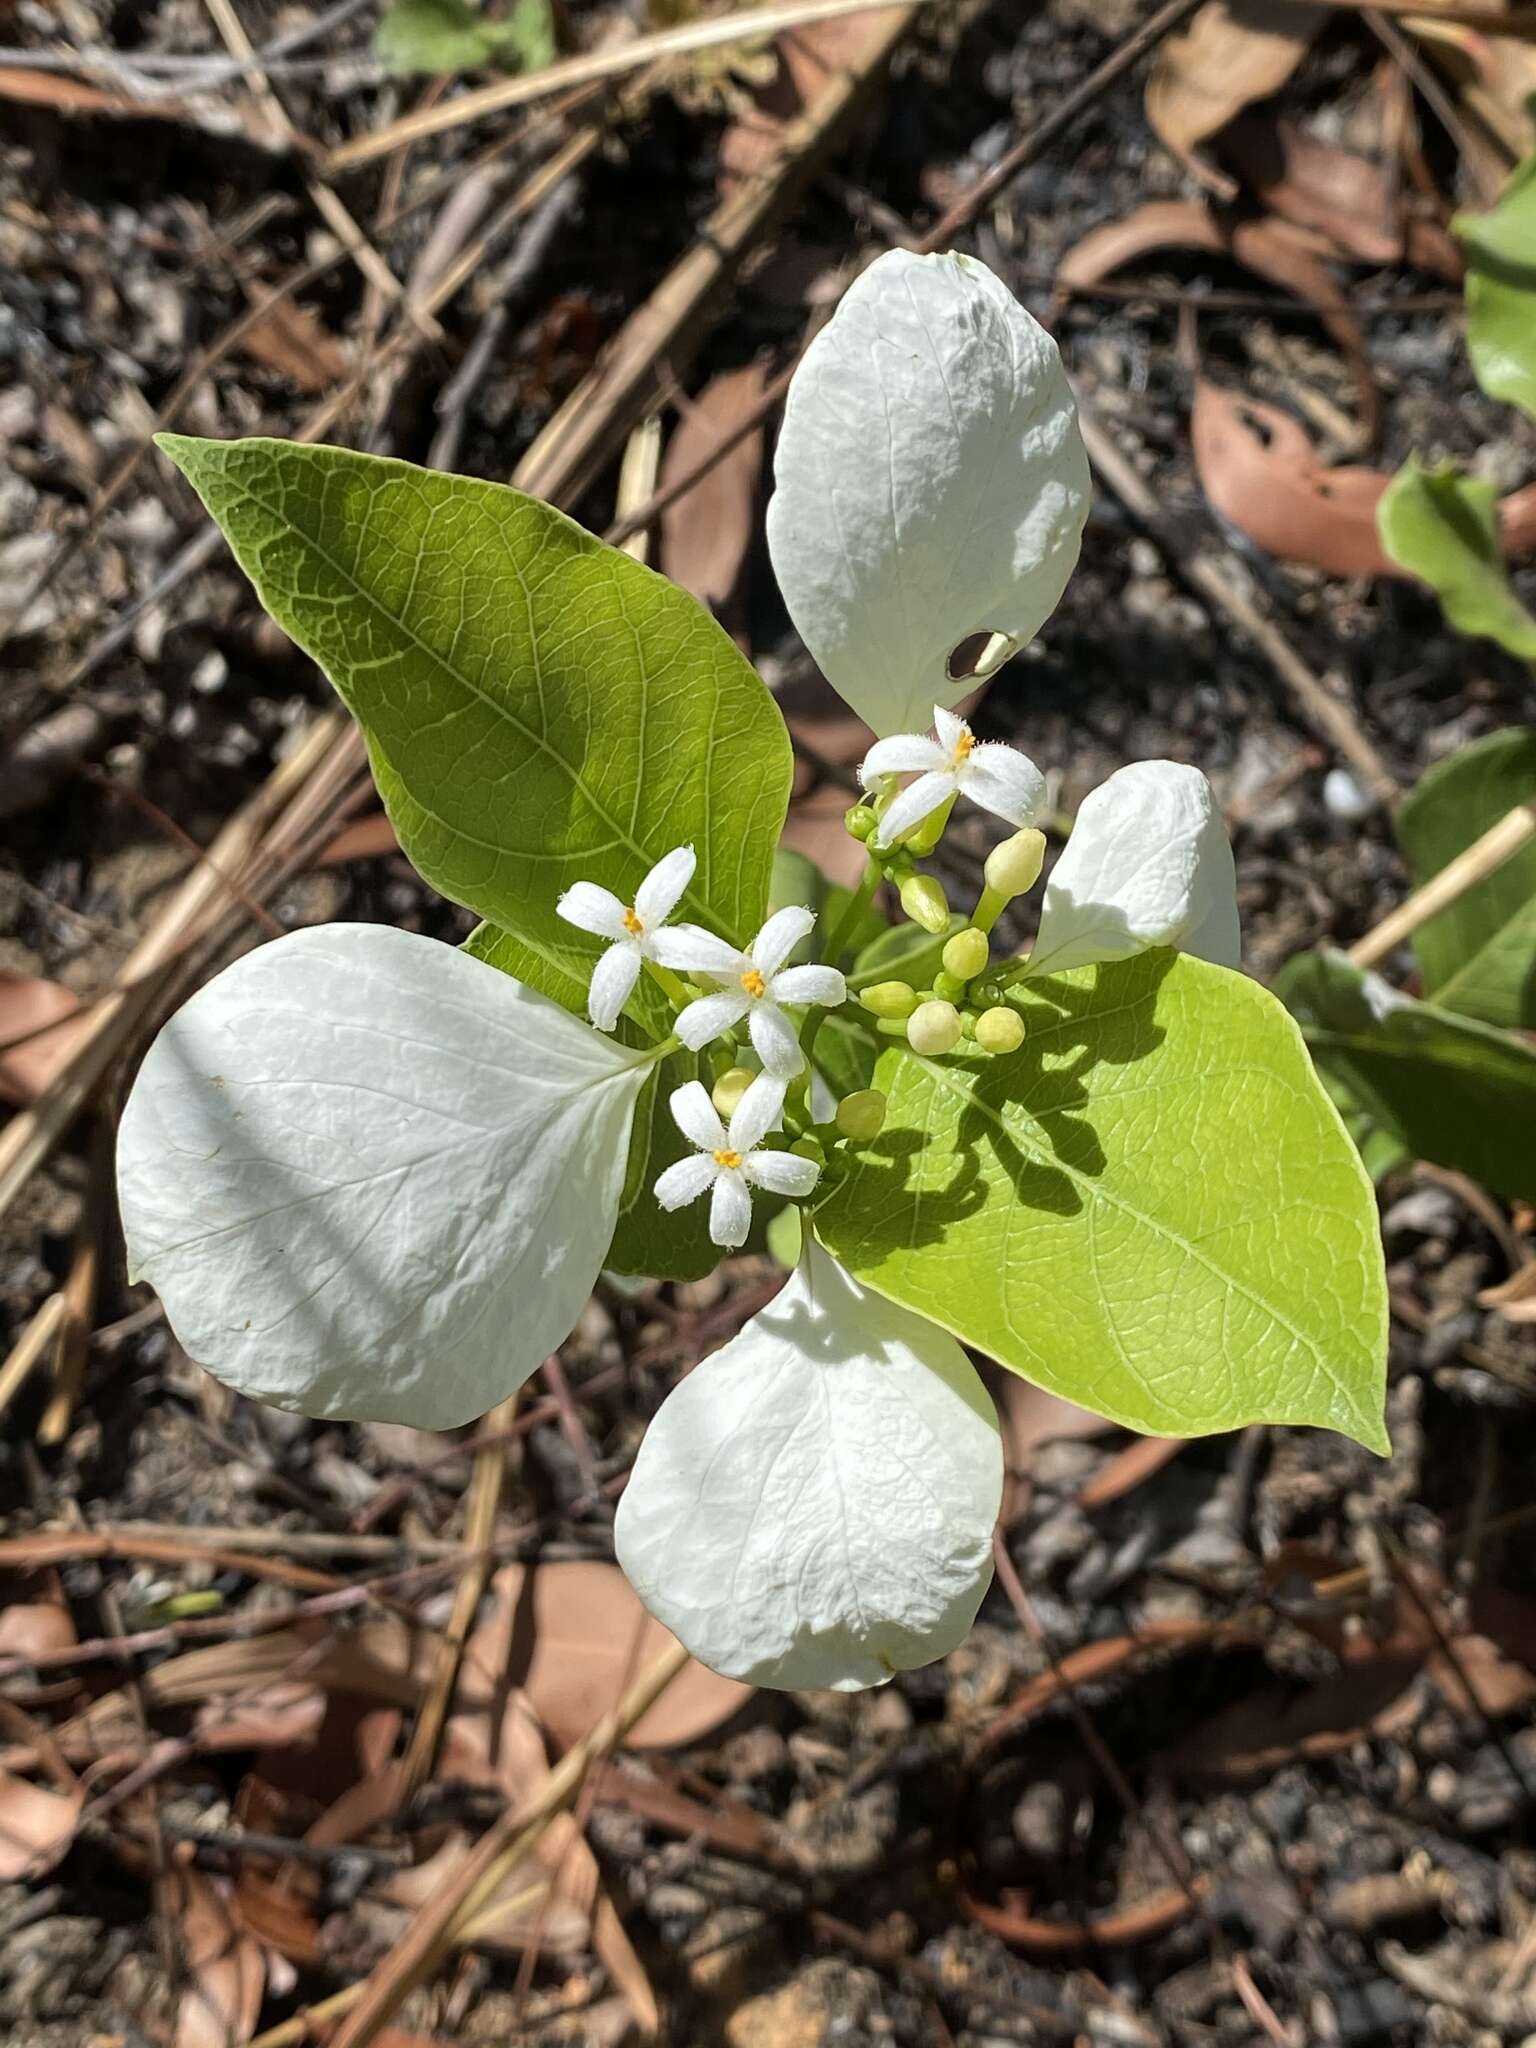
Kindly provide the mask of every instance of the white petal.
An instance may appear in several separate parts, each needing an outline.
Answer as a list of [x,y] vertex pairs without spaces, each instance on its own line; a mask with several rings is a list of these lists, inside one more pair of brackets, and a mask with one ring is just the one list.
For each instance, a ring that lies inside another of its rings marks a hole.
[[697,1051],[737,1025],[752,1006],[752,999],[738,987],[703,996],[688,1004],[679,1015],[674,1028],[681,1042],[691,1050]]
[[882,776],[925,771],[947,765],[948,751],[927,735],[913,733],[896,735],[876,742],[859,766],[858,777],[864,788]]
[[813,658],[854,711],[883,736],[922,728],[935,701],[953,706],[975,687],[975,675],[948,676],[946,663],[959,643],[981,630],[1028,642],[1055,608],[1075,563],[1089,499],[1089,473],[1071,395],[1054,342],[984,265],[964,255],[918,256],[894,250],[866,269],[807,351],[791,386],[775,459],[777,487],[766,519],[771,556],[790,613]]
[[996,742],[978,745],[958,772],[961,791],[971,801],[1019,828],[1031,823],[1045,795],[1045,777],[1025,753]]
[[769,1191],[783,1196],[804,1197],[812,1191],[819,1177],[819,1167],[815,1162],[790,1152],[758,1150],[744,1158],[742,1170],[748,1181]]
[[641,968],[641,951],[638,941],[628,937],[609,947],[600,957],[593,970],[588,994],[588,1010],[592,1023],[601,1031],[610,1032],[615,1028],[620,1012],[633,990]]
[[769,1074],[786,1081],[795,1078],[803,1069],[804,1063],[795,1028],[789,1018],[770,999],[764,998],[751,1003],[748,1018],[751,1042],[764,1068]]
[[730,1148],[743,1153],[751,1153],[769,1130],[778,1126],[782,1116],[786,1090],[785,1081],[773,1075],[765,1073],[758,1075],[747,1088],[731,1118],[726,1142]]
[[758,1684],[791,1688],[863,1688],[947,1653],[965,1637],[991,1577],[991,1534],[1002,1491],[1002,1454],[992,1403],[958,1344],[934,1325],[864,1290],[815,1244],[774,1302],[673,1390],[649,1430],[618,1508],[615,1533],[619,1561],[646,1604],[707,1666]]
[[676,1162],[661,1173],[654,1184],[653,1194],[660,1206],[670,1212],[692,1203],[714,1184],[722,1170],[708,1153],[698,1153]]
[[952,711],[937,703],[933,708],[933,720],[937,743],[946,762],[953,757],[954,751],[962,736],[968,729],[965,722]]
[[839,970],[824,965],[810,964],[779,970],[767,984],[767,992],[772,1000],[782,1003],[836,1007],[845,1001],[847,993],[845,978]]
[[940,807],[955,791],[957,782],[954,770],[948,768],[923,774],[897,794],[882,816],[878,834],[878,844],[888,846]]
[[624,919],[625,906],[608,890],[590,882],[580,881],[562,893],[557,902],[557,914],[565,921],[588,933],[612,940],[628,937]]
[[711,1202],[709,1228],[712,1241],[723,1248],[737,1248],[745,1242],[751,1227],[751,1200],[744,1178],[738,1170],[717,1169]]
[[679,971],[711,975],[734,981],[749,963],[740,950],[700,927],[686,924],[661,928],[651,935],[652,956],[663,965]]
[[1135,763],[1114,773],[1082,802],[1070,839],[1045,888],[1038,941],[1030,958],[1031,973],[1051,973],[1092,962],[1120,960],[1153,946],[1186,946],[1221,965],[1238,966],[1239,940],[1232,855],[1212,788],[1199,770],[1168,761]]
[[791,905],[776,911],[761,928],[750,949],[752,963],[764,977],[772,977],[797,946],[814,928],[816,914],[807,907]]
[[447,1428],[479,1416],[517,1387],[569,1333],[608,1250],[623,1186],[631,1116],[647,1067],[556,1005],[484,963],[434,940],[377,926],[339,924],[297,931],[242,958],[198,993],[159,1033],[140,1070],[121,1122],[117,1175],[131,1274],[156,1286],[186,1352],[243,1393],[309,1414]]
[[636,892],[634,907],[636,914],[647,929],[661,925],[672,913],[693,879],[697,862],[692,845],[674,849],[653,867]]
[[692,1143],[706,1151],[723,1148],[726,1143],[726,1131],[708,1093],[699,1081],[693,1080],[674,1090],[670,1098],[670,1111],[677,1126]]

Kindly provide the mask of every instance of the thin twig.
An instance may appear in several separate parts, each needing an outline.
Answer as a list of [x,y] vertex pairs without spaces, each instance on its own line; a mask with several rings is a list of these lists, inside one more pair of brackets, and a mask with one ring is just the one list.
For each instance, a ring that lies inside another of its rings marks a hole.
[[1536,793],[1507,813],[1349,949],[1347,958],[1358,967],[1371,967],[1388,956],[1401,942],[1502,866],[1536,836]]

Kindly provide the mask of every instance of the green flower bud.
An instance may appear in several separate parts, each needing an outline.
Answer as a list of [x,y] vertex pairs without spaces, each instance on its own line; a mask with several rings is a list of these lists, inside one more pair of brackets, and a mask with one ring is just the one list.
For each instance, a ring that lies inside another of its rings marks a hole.
[[904,835],[903,844],[916,856],[925,857],[935,850],[948,824],[956,799],[952,796]]
[[1023,1041],[1025,1034],[1024,1023],[1018,1012],[1010,1008],[1000,1006],[989,1009],[976,1020],[975,1041],[983,1050],[992,1054],[1003,1054],[1016,1050]]
[[813,1136],[807,1135],[792,1143],[788,1149],[794,1154],[819,1163],[824,1162],[824,1149],[819,1141]]
[[970,1010],[961,1011],[961,1019],[962,1039],[967,1042],[974,1041],[976,1034],[976,1017]]
[[859,803],[850,807],[845,814],[844,820],[845,828],[852,837],[861,842],[868,840],[878,821],[876,812],[869,804]]
[[914,874],[902,883],[900,890],[900,905],[909,918],[931,934],[937,935],[945,931],[950,915],[949,906],[942,886],[934,878],[920,874]]
[[934,976],[933,992],[936,997],[952,1003],[957,1003],[965,997],[967,986],[966,980],[960,976],[946,970],[942,970]]
[[972,926],[950,937],[944,946],[942,956],[944,970],[964,982],[969,982],[986,967],[990,956],[990,949],[986,935]]
[[859,1003],[877,1017],[894,1020],[909,1018],[918,1003],[917,993],[907,982],[891,980],[870,986],[859,992]]
[[921,1004],[908,1021],[908,1042],[913,1052],[934,1057],[948,1052],[961,1040],[962,1030],[960,1014],[952,1003],[944,1000],[934,1000]]
[[984,873],[987,888],[1003,899],[1009,900],[1031,889],[1041,873],[1046,847],[1045,837],[1037,828],[1027,827],[1017,832],[994,848],[985,862]]
[[836,1118],[837,1129],[845,1136],[858,1142],[867,1142],[875,1138],[883,1127],[887,1104],[885,1095],[879,1090],[871,1089],[856,1092],[843,1098],[837,1107]]
[[711,1092],[711,1100],[720,1116],[728,1120],[757,1076],[753,1071],[741,1066],[733,1066],[716,1079]]

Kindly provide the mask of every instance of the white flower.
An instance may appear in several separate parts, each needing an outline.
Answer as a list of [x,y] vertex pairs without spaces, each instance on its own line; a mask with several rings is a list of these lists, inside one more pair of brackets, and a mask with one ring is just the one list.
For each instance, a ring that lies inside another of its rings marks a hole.
[[1043,897],[1038,937],[1029,959],[1030,976],[1127,958],[1151,947],[1173,947],[1231,969],[1240,965],[1240,938],[1233,859],[1219,807],[1207,778],[1196,768],[1165,761],[1146,761],[1123,767],[1088,795],[1079,808],[1070,838],[1050,877]]
[[[776,490],[766,514],[769,551],[790,615],[829,683],[878,735],[910,732],[935,700],[953,706],[1037,632],[1056,607],[1076,562],[1090,498],[1089,465],[1057,345],[988,268],[972,257],[891,251],[863,272],[810,346],[792,381],[775,455]],[[979,636],[989,642],[979,661],[969,645]]]
[[1004,1463],[993,1404],[959,1344],[938,1326],[862,1287],[808,1236],[803,1262],[772,1303],[675,1387],[649,1428],[618,1509],[614,1535],[619,1562],[648,1607],[709,1667],[764,1686],[854,1690],[949,1653],[965,1638],[990,1580],[992,1532],[1001,1496]]
[[914,733],[897,735],[878,741],[860,765],[859,776],[866,789],[882,777],[917,771],[917,779],[895,797],[881,818],[879,844],[891,845],[958,792],[1018,828],[1030,823],[1045,792],[1045,778],[1024,753],[998,742],[977,743],[968,725],[941,705],[934,705],[935,737]]
[[586,881],[577,882],[558,898],[557,915],[580,930],[614,941],[600,957],[592,973],[588,1001],[590,1019],[599,1030],[611,1032],[636,983],[644,960],[657,958],[654,935],[672,913],[693,879],[697,860],[691,845],[669,851],[645,876],[628,907],[607,889]]
[[654,1187],[655,1196],[663,1208],[673,1212],[711,1190],[710,1235],[715,1244],[730,1249],[745,1243],[751,1224],[750,1187],[757,1186],[784,1197],[802,1197],[812,1192],[820,1172],[815,1162],[790,1152],[756,1149],[767,1132],[778,1124],[784,1101],[784,1084],[764,1073],[749,1086],[725,1127],[701,1083],[692,1081],[673,1091],[669,1105],[679,1129],[698,1149],[695,1156],[678,1161],[661,1174]]
[[623,1191],[632,1118],[650,1064],[490,965],[434,940],[378,926],[332,925],[296,931],[241,958],[202,989],[164,1027],[145,1056],[120,1123],[117,1178],[131,1277],[153,1283],[189,1356],[242,1393],[307,1414],[447,1428],[476,1418],[518,1387],[570,1333],[610,1247]]
[[687,1005],[676,1021],[676,1035],[690,1050],[698,1050],[747,1019],[750,1038],[766,1072],[781,1079],[793,1079],[804,1067],[794,1024],[784,1013],[783,1004],[839,1005],[846,999],[846,983],[838,969],[819,965],[785,967],[783,963],[814,926],[815,914],[807,908],[791,906],[772,915],[745,952],[699,927],[682,924],[655,935],[656,957],[665,966],[713,979],[723,986]]

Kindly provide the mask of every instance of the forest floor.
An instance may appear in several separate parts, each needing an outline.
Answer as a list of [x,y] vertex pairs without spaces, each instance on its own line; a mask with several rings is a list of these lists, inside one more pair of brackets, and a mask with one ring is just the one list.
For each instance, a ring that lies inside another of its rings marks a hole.
[[[1268,1427],[1182,1445],[1135,1438],[999,1375],[1011,1466],[1002,1573],[967,1644],[942,1663],[860,1696],[753,1694],[689,1672],[532,1857],[494,1931],[445,1960],[376,2038],[389,2042],[858,2044],[1467,2043],[1536,2039],[1536,1582],[1528,1516],[1536,1449],[1536,1333],[1478,1302],[1523,1256],[1530,1222],[1452,1175],[1413,1167],[1380,1186],[1393,1304],[1389,1461],[1319,1432]],[[222,0],[15,0],[0,64],[0,704],[0,1040],[101,995],[330,694],[267,620],[148,431],[324,437],[542,490],[599,532],[657,485],[646,417],[666,419],[665,485],[745,417],[869,251],[921,235],[1120,49],[1151,11],[1124,0],[920,7],[882,74],[868,15],[667,60],[423,136],[355,168],[325,154],[459,88],[378,76],[368,6],[244,5],[287,113],[221,61]],[[661,1397],[783,1279],[765,1253],[694,1286],[601,1283],[572,1338],[495,1431],[310,1423],[230,1396],[181,1353],[147,1290],[127,1287],[110,1200],[110,1119],[148,1022],[139,1016],[0,1223],[0,1452],[0,2033],[16,2048],[324,2041],[327,2001],[375,1973],[498,1812],[525,1804],[651,1653],[611,1556],[614,1500]],[[992,683],[975,717],[1053,771],[1061,812],[1125,760],[1169,755],[1210,774],[1233,832],[1249,970],[1266,980],[1301,949],[1357,940],[1405,895],[1389,798],[1466,741],[1533,716],[1530,674],[1452,629],[1415,585],[1283,556],[1255,539],[1306,463],[1258,417],[1230,474],[1190,430],[1197,389],[1284,409],[1325,465],[1455,455],[1507,491],[1536,477],[1536,443],[1469,376],[1459,284],[1434,235],[1369,253],[1372,202],[1432,227],[1488,192],[1490,142],[1427,56],[1393,18],[1318,8],[1291,76],[1218,145],[1240,216],[1268,226],[1258,264],[1200,245],[1201,180],[1148,123],[1145,56],[1099,88],[955,234],[1054,326],[1075,384],[1133,481],[1099,480],[1079,572],[1042,637]],[[772,419],[648,530],[652,561],[713,603],[781,698],[800,747],[796,842],[832,862],[863,733],[821,686],[781,610],[761,541]],[[179,932],[153,1015],[266,930],[350,918],[461,938],[473,922],[408,868],[354,760],[274,844],[262,819],[216,927]],[[766,174],[785,189],[715,300],[677,319],[678,268],[719,233],[721,199]],[[435,1764],[413,1788],[396,1769],[441,1672],[440,1635],[487,1545],[494,1557]],[[0,1053],[9,1101],[53,1105],[63,1032]],[[1199,561],[1271,623],[1331,713],[1196,580]],[[596,47],[646,10],[570,0],[566,48]],[[1092,232],[1127,223],[1117,262],[1058,294],[1058,268]],[[1253,168],[1301,134],[1316,154],[1278,180]],[[334,236],[337,195],[367,238],[355,261]],[[850,118],[824,133],[828,81],[844,77]],[[545,431],[574,392],[577,448]],[[1312,244],[1274,235],[1310,202]],[[957,833],[957,884],[983,843]],[[390,276],[435,310],[402,314]]]

